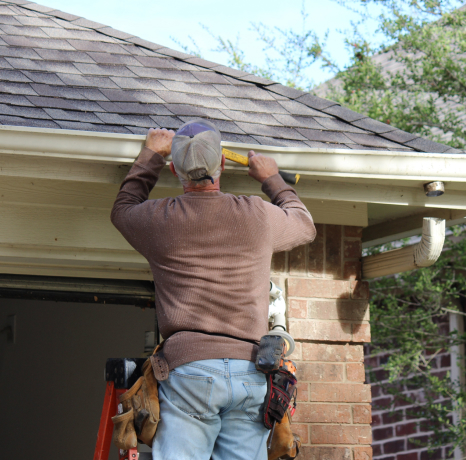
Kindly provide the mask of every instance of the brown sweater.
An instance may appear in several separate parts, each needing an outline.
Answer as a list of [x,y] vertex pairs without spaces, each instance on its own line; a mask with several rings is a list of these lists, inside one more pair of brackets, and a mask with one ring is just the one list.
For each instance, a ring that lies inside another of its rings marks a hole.
[[161,155],[144,148],[123,182],[112,211],[111,220],[130,244],[148,260],[154,277],[156,311],[161,334],[165,340],[164,353],[171,369],[190,361],[219,358],[234,358],[254,361],[258,342],[268,329],[268,317],[270,266],[272,253],[286,250],[314,240],[315,229],[311,216],[292,188],[286,185],[278,174],[267,179],[262,185],[262,190],[271,200],[271,204],[256,196],[236,196],[219,192],[192,192],[173,198],[148,200],[149,193],[156,183],[165,161]]

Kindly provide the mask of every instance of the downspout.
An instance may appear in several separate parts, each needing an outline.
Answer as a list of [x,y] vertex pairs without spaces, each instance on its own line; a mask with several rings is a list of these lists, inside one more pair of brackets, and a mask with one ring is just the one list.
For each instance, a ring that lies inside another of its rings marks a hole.
[[433,265],[441,254],[443,248],[445,237],[445,220],[437,218],[423,218],[423,224],[422,237],[420,242],[416,244],[374,255],[368,256],[362,258],[362,279],[368,279],[375,278],[412,270],[422,267],[427,267]]

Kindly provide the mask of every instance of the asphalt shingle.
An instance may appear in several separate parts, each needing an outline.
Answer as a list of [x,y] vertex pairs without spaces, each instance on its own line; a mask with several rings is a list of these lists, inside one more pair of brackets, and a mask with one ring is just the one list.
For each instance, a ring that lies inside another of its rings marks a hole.
[[24,26],[21,25],[17,26],[11,25],[7,25],[1,24],[0,28],[4,33],[12,36],[16,35],[26,37],[31,37],[50,38],[41,28],[36,27]]
[[223,76],[215,72],[206,72],[194,71],[190,73],[199,81],[204,83],[221,84],[229,84],[228,80]]
[[79,112],[68,110],[46,108],[45,111],[50,117],[51,119],[58,120],[63,120],[84,122],[95,123],[101,123],[101,119],[96,116],[95,114],[87,112]]
[[108,101],[107,97],[103,95],[101,91],[95,88],[78,88],[79,93],[85,97],[83,98],[85,98],[91,101]]
[[102,65],[96,64],[78,63],[74,63],[75,67],[84,75],[109,76],[132,77],[137,76],[132,72],[125,66],[119,65],[111,66],[113,65]]
[[[96,62],[87,54],[82,52],[76,51],[57,50],[39,49],[33,50],[37,53],[38,57],[48,61],[73,62],[92,63]],[[35,59],[34,57],[28,56],[31,59]]]
[[67,21],[72,21],[78,19],[79,17],[75,15],[60,11],[61,10],[54,10],[50,12],[50,14],[58,18],[60,18]]
[[302,91],[298,90],[294,88],[289,87],[276,83],[278,84],[273,84],[267,88],[269,90],[273,92],[283,96],[290,99],[295,99],[300,97],[306,94]]
[[250,123],[259,123],[264,125],[279,126],[283,126],[273,115],[262,113],[249,112],[228,110],[222,108],[222,111],[229,119],[239,121]]
[[0,104],[0,113],[7,115],[18,116],[26,118],[48,119],[51,118],[42,108],[30,107],[29,106],[25,107],[14,105]]
[[11,68],[13,68],[23,70],[40,70],[41,68],[37,61],[35,60],[30,59],[18,58],[6,57],[5,60],[10,64]]
[[276,114],[272,116],[277,120],[281,125],[289,127],[298,127],[316,129],[327,129],[322,126],[314,119],[310,117],[294,116],[286,114]]
[[0,93],[8,93],[18,95],[38,95],[32,88],[29,84],[23,83],[10,82],[0,81]]
[[183,123],[184,122],[176,117],[170,116],[151,116],[152,120],[160,127],[170,129],[176,129],[180,127]]
[[13,69],[12,65],[4,58],[0,58],[0,68],[7,69]]
[[21,21],[20,23],[15,17],[7,15],[1,14],[0,15],[0,24],[20,25],[21,25]]
[[138,66],[142,65],[139,60],[134,57],[129,55],[119,54],[115,54],[95,52],[88,52],[88,56],[92,58],[92,60],[99,64],[125,65],[133,65]]
[[59,40],[47,38],[41,38],[29,37],[13,35],[2,35],[2,40],[9,45],[14,46],[21,46],[33,48],[59,49],[68,50],[73,50],[73,47],[65,40]]
[[223,95],[215,86],[211,85],[200,84],[194,83],[187,83],[178,81],[168,80],[159,80],[165,89],[175,92],[181,92],[190,94],[201,95],[216,97],[223,97]]
[[124,89],[152,90],[166,90],[165,86],[158,80],[154,79],[143,79],[139,78],[127,77],[110,77],[111,79],[119,88]]
[[35,50],[28,48],[14,47],[6,46],[0,46],[0,56],[8,57],[7,56],[13,57],[17,57],[23,59],[42,59]]
[[405,143],[409,147],[411,147],[421,151],[435,153],[443,153],[450,149],[450,146],[434,142],[427,139],[421,138],[417,138],[412,140]]
[[119,44],[93,41],[81,40],[73,40],[67,40],[67,42],[70,45],[71,49],[82,51],[91,51],[107,53],[122,54],[131,54],[121,46]]
[[301,134],[297,131],[291,128],[278,127],[274,127],[265,125],[248,123],[241,122],[237,122],[237,124],[246,134],[255,135],[266,136],[285,139],[306,140],[306,137]]
[[30,26],[45,27],[54,27],[58,24],[52,19],[48,18],[44,18],[25,16],[21,16],[21,15],[17,17],[17,19],[22,25]]
[[0,103],[2,103],[12,105],[17,105],[26,107],[29,106],[33,106],[33,104],[25,97],[20,95],[6,94],[0,94]]
[[396,148],[397,144],[387,140],[379,137],[375,135],[366,134],[352,133],[345,133],[354,143],[358,143],[362,145],[373,147],[387,147],[387,148],[391,147]]
[[161,103],[163,102],[154,92],[150,91],[135,91],[134,93],[133,91],[133,96],[140,102],[146,103],[148,104]]
[[1,123],[25,126],[39,126],[81,130],[135,133],[144,134],[149,127],[158,126],[174,129],[194,117],[209,118],[219,127],[223,139],[243,143],[296,147],[381,149],[455,152],[449,147],[421,139],[342,107],[336,102],[321,98],[242,71],[224,66],[135,37],[128,33],[70,14],[39,5],[20,0],[8,4],[0,0],[0,105]]
[[[229,133],[222,132],[222,140],[225,141],[241,143],[246,144],[260,144],[257,140],[250,136],[245,135],[241,135]],[[188,119],[185,121],[189,121]]]
[[54,86],[47,84],[40,84],[32,83],[31,86],[36,92],[38,95],[43,96],[58,98],[71,99],[85,99],[85,97],[81,94],[77,88],[70,88],[66,86]]
[[0,69],[0,80],[2,81],[17,82],[31,82],[31,80],[25,75],[22,72],[14,70]]
[[139,56],[136,58],[139,63],[139,65],[143,65],[145,67],[161,69],[176,69],[177,67],[166,58],[153,57],[147,56]]
[[256,100],[261,100],[274,101],[275,99],[266,91],[258,87],[254,86],[244,86],[222,85],[215,85],[214,86],[219,92],[225,96],[229,97],[238,98],[242,98]]
[[312,129],[297,128],[297,131],[303,135],[307,139],[311,141],[330,142],[345,144],[346,143],[353,143],[353,141],[343,133],[339,132],[329,131],[324,131]]
[[32,127],[55,128],[60,128],[54,121],[50,120],[41,119],[25,118],[15,116],[3,115],[0,114],[0,124],[6,125]]
[[385,133],[382,133],[381,136],[392,141],[403,144],[419,137],[419,136],[414,134],[405,132],[397,129],[393,131]]
[[313,109],[302,103],[296,101],[290,100],[277,101],[286,111],[286,112],[295,115],[310,116],[327,117],[331,116],[317,110]]
[[370,118],[364,118],[353,122],[353,125],[379,134],[389,132],[396,130],[396,128],[387,124],[381,122]]
[[353,111],[347,108],[343,107],[339,105],[333,105],[323,109],[324,112],[335,116],[348,122],[353,122],[361,119],[366,118],[366,116]]
[[137,99],[133,96],[132,91],[125,91],[118,89],[101,89],[101,91],[109,100],[117,102],[137,102]]
[[100,106],[95,102],[91,101],[79,100],[70,100],[58,98],[38,96],[27,96],[30,102],[32,102],[36,107],[49,108],[59,108],[67,110],[91,111],[97,111],[102,110]]
[[332,117],[333,118],[315,117],[316,122],[324,128],[329,130],[345,132],[361,133],[365,133],[365,131],[348,123],[342,121]]
[[[298,101],[309,107],[319,110],[323,111],[328,108],[333,106],[337,106],[339,105],[335,102],[315,96],[307,93],[295,99]],[[328,113],[330,112],[325,111]]]

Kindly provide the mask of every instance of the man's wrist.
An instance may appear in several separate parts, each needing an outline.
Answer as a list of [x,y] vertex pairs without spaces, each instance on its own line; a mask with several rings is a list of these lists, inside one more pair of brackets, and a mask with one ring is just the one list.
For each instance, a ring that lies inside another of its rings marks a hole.
[[165,157],[159,153],[153,150],[146,146],[144,146],[136,160],[137,161],[142,163],[146,163],[150,161],[152,159],[156,160],[160,156],[164,162],[165,161]]

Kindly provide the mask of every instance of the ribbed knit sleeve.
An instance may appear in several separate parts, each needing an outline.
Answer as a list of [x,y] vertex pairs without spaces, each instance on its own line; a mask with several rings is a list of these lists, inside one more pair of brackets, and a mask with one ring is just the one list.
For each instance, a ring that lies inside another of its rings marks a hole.
[[271,232],[272,243],[274,252],[289,250],[296,246],[308,243],[314,240],[316,233],[315,227],[310,213],[301,201],[293,188],[287,185],[279,174],[277,174],[265,180],[262,185],[262,191],[271,199],[271,203],[263,202],[263,204]]
[[147,201],[150,193],[159,178],[160,172],[166,163],[164,158],[159,154],[154,152],[144,146],[123,182],[112,209],[111,216],[111,221],[133,247],[144,255],[144,247],[145,231],[150,215],[150,203]]

